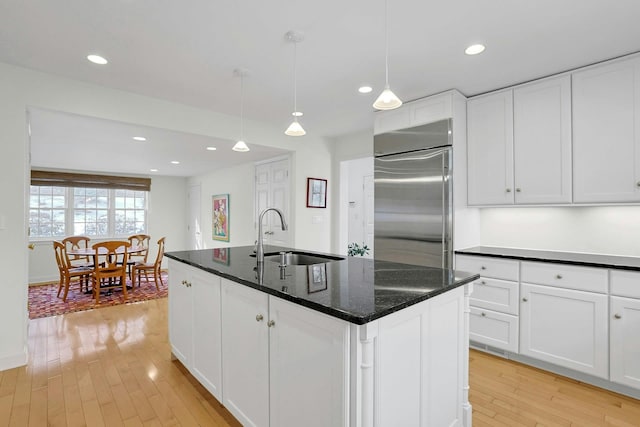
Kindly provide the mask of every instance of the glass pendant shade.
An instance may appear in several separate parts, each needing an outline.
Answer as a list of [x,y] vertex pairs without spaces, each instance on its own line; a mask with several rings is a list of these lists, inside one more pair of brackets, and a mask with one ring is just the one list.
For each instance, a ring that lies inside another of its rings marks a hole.
[[289,126],[285,132],[286,135],[291,136],[302,136],[306,134],[305,130],[302,127],[297,120],[298,119],[294,119],[294,120]]
[[247,152],[251,150],[249,148],[244,141],[240,140],[233,146],[232,150],[234,151],[243,152]]
[[397,108],[401,106],[402,102],[390,89],[388,85],[386,85],[383,91],[376,100],[373,105],[373,107],[379,110],[389,110]]

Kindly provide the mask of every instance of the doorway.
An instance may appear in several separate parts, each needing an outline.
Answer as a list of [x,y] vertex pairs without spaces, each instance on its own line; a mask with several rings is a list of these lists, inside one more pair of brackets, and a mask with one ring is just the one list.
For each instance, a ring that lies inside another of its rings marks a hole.
[[365,257],[373,259],[374,247],[374,165],[373,156],[340,162],[340,171],[340,238],[340,253],[346,253],[348,245],[355,243],[360,246],[366,245],[369,249]]
[[[258,226],[258,216],[261,211],[268,207],[276,207],[282,211],[287,224],[291,224],[289,216],[290,208],[289,204],[290,196],[290,180],[289,176],[290,160],[288,156],[287,157],[275,159],[264,162],[256,163],[255,170],[255,221],[256,233]],[[275,212],[267,214],[263,219],[263,236],[261,236],[264,244],[275,245],[287,247],[291,247],[291,228],[284,231],[282,230],[279,217]]]

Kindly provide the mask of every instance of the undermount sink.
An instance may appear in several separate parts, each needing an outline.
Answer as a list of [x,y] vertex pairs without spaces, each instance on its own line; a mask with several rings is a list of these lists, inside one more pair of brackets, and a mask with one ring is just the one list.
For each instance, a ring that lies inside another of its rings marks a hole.
[[[294,251],[285,253],[285,265],[308,265],[325,263],[343,260],[346,258],[341,257],[308,253],[297,251]],[[280,263],[280,252],[271,252],[269,253],[265,253],[264,260]]]

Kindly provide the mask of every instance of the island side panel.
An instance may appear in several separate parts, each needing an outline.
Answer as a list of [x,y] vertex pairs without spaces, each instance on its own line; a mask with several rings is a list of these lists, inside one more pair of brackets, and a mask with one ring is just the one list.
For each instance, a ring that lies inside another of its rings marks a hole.
[[355,347],[352,404],[352,425],[359,427],[394,425],[424,427],[461,426],[470,427],[471,418],[465,416],[466,408],[470,408],[465,388],[468,383],[467,359],[468,355],[468,324],[465,320],[465,311],[468,289],[465,285],[362,326],[353,326],[352,343]]

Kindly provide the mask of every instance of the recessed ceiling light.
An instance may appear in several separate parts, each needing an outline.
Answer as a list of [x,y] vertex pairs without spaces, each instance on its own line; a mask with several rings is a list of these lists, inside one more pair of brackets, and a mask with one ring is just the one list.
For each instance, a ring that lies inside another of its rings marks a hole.
[[364,94],[372,92],[372,87],[368,86],[363,86],[358,89],[359,92]]
[[214,151],[218,149],[217,148],[212,146],[208,146],[207,148],[206,146],[206,150],[210,151]]
[[303,113],[298,111],[296,111],[291,114],[295,117],[299,117],[303,116]]
[[108,63],[107,59],[101,56],[93,54],[91,54],[87,56],[87,59],[93,63],[100,65],[104,65]]
[[136,141],[145,141],[148,140],[144,137],[138,136],[134,136],[132,139]]
[[150,169],[150,172],[158,172],[158,169],[154,168]]
[[481,53],[485,50],[485,46],[481,44],[475,44],[470,46],[465,49],[465,54],[470,55],[475,55]]
[[171,161],[171,164],[178,165],[176,164],[180,164],[180,162],[178,161],[173,160],[175,161]]

